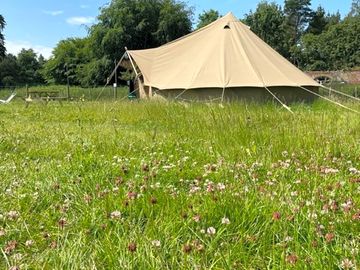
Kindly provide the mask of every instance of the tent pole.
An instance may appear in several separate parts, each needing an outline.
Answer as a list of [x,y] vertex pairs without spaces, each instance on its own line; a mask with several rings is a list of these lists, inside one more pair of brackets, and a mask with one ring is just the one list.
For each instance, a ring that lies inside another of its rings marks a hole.
[[115,74],[117,69],[121,64],[125,56],[125,53],[124,53],[120,60],[111,74],[107,79],[107,81],[103,88],[100,92],[96,99],[96,101],[98,100],[104,91],[107,85],[108,85]]
[[128,52],[128,51],[127,47],[125,47],[126,53],[128,56],[133,68],[136,75],[137,77],[138,75],[138,73],[134,64],[131,56]]

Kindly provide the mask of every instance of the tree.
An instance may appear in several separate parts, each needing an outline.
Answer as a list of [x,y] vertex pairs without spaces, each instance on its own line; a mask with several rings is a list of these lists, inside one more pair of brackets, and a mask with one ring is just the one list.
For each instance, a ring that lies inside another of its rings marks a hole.
[[311,0],[285,0],[284,10],[286,17],[286,24],[287,30],[289,37],[290,45],[293,46],[298,42],[303,32],[306,25],[309,21],[311,17],[312,11],[310,7],[311,5]]
[[326,17],[327,24],[325,28],[325,30],[328,30],[331,26],[339,24],[341,21],[341,15],[339,11],[337,11],[337,13],[332,14],[328,13]]
[[274,3],[269,3],[265,1],[259,3],[257,7],[255,12],[251,12],[245,15],[244,21],[251,29],[255,33],[261,38],[268,44],[284,56],[288,56],[288,48],[284,28],[285,17],[281,7]]
[[0,85],[7,86],[15,86],[19,81],[18,75],[20,72],[20,68],[18,64],[17,60],[15,56],[10,54],[7,54],[0,63]]
[[184,2],[179,2],[172,0],[163,0],[160,11],[160,15],[158,25],[158,29],[156,33],[157,40],[160,44],[164,44],[174,40],[183,36],[190,33],[192,29],[192,16],[193,12],[191,8],[188,8]]
[[17,58],[17,62],[20,69],[19,70],[19,82],[23,84],[36,84],[43,83],[44,81],[41,75],[40,70],[41,66],[38,60],[37,54],[31,49],[25,50],[27,49],[22,49],[20,53],[18,54]]
[[125,46],[131,49],[145,49],[159,46],[163,44],[178,38],[191,32],[192,24],[192,10],[183,2],[172,0],[112,0],[109,5],[102,9],[98,18],[98,23],[91,27],[88,36],[91,60],[83,62],[79,67],[78,75],[81,76],[77,81],[84,85],[102,84],[113,68],[113,62],[121,58],[125,50]]
[[71,84],[75,85],[79,84],[79,80],[77,76],[77,70],[81,65],[86,63],[90,61],[91,53],[89,49],[88,39],[74,38],[69,38],[69,39],[60,41],[56,47],[53,52],[53,57],[46,62],[43,69],[42,73],[48,83],[66,84],[68,80]]
[[98,23],[91,27],[89,35],[91,46],[97,59],[99,59],[105,56],[109,59],[120,59],[124,51],[125,45],[130,49],[144,49],[159,46],[165,43],[187,34],[191,31],[192,24],[191,20],[192,10],[187,7],[185,3],[172,0],[112,0],[109,6],[102,9],[98,19]]
[[325,30],[328,23],[325,10],[320,6],[319,6],[316,11],[312,13],[306,33],[310,33],[315,35],[319,35],[320,34]]
[[328,30],[319,35],[307,34],[302,37],[300,44],[301,55],[299,56],[300,66],[305,69],[310,70],[329,70],[352,69],[360,66],[360,50],[359,52],[360,44],[360,16],[355,17],[348,17],[343,21],[337,24],[330,26]]
[[4,36],[2,32],[4,30],[6,23],[4,18],[1,14],[0,16],[0,59],[4,57],[6,52],[5,44],[5,40]]
[[360,0],[354,0],[352,1],[351,10],[348,16],[354,17],[356,16],[360,16]]
[[220,16],[219,12],[213,9],[209,9],[211,10],[205,11],[199,15],[199,21],[197,25],[197,29],[199,29],[217,20]]

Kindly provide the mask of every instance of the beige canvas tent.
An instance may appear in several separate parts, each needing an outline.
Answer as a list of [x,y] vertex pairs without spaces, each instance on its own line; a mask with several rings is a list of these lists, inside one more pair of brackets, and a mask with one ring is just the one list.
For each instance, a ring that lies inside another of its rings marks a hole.
[[238,20],[233,14],[229,13],[225,16],[203,28],[179,39],[158,48],[143,50],[127,50],[128,63],[123,66],[132,66],[137,76],[139,98],[147,98],[160,97],[192,100],[197,99],[213,100],[218,99],[224,100],[243,99],[263,100],[276,97],[287,102],[296,101],[311,100],[317,97],[300,87],[305,87],[317,93],[319,87],[318,83],[294,66],[253,33],[249,28]]

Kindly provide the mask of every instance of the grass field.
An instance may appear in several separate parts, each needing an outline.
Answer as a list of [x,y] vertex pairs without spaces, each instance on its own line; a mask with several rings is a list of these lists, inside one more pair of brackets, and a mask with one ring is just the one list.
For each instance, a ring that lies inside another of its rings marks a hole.
[[[295,116],[275,105],[217,104],[195,104],[140,102],[73,102],[63,104],[51,103],[47,106],[33,103],[27,108],[18,100],[0,109],[0,269],[20,267],[20,269],[358,269],[360,264],[360,116],[324,103],[293,106]],[[347,104],[359,111],[360,105]]]

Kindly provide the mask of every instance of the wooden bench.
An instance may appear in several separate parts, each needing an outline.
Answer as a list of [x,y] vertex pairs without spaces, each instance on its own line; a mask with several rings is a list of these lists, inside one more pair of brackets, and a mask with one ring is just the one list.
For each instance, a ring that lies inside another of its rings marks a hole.
[[58,101],[62,106],[62,101],[67,99],[67,97],[64,97],[60,96],[60,92],[55,90],[32,90],[27,92],[27,96],[25,100],[27,107],[32,101],[37,100],[43,101],[46,106],[50,101]]

